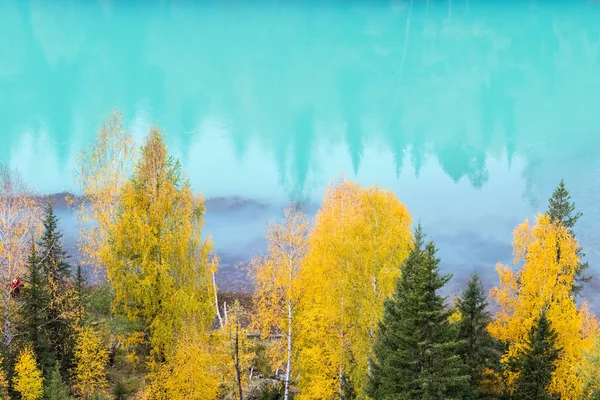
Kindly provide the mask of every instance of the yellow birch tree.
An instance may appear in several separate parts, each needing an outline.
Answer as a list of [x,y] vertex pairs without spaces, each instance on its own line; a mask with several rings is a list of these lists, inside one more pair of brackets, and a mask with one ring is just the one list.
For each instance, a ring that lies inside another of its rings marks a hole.
[[[524,350],[527,334],[541,313],[543,308],[547,307],[547,317],[551,326],[557,334],[557,345],[561,351],[548,391],[565,399],[578,399],[582,391],[582,380],[575,366],[582,364],[584,351],[591,348],[593,341],[585,332],[582,312],[577,307],[571,293],[579,260],[577,253],[577,242],[560,223],[551,223],[550,217],[546,215],[538,215],[533,226],[527,221],[515,229],[513,242],[515,271],[509,267],[499,264],[497,268],[500,278],[500,285],[492,290],[490,294],[498,303],[500,307],[493,322],[489,327],[490,334],[508,344],[508,350],[501,360],[506,363]],[[514,372],[506,372],[509,384],[517,377]]]
[[183,178],[179,162],[169,157],[161,133],[155,128],[151,128],[131,179],[125,183],[121,191],[119,211],[115,223],[108,228],[109,247],[101,260],[106,267],[107,277],[115,291],[114,308],[132,321],[141,323],[149,334],[149,342],[152,356],[159,362],[169,355],[183,327],[190,324],[201,331],[210,325],[214,315],[209,295],[212,288],[210,277],[216,265],[207,262],[212,245],[209,239],[203,240],[202,235],[204,201],[202,197],[193,193],[188,180]]
[[368,359],[374,337],[376,325],[382,316],[384,300],[391,295],[400,272],[399,267],[410,251],[412,239],[411,226],[411,217],[407,209],[392,192],[375,187],[361,188],[358,184],[343,180],[327,190],[324,201],[309,236],[309,250],[302,267],[298,280],[301,293],[297,316],[298,334],[299,399],[328,399],[345,396],[351,390],[360,398],[365,398],[363,390],[369,366]]
[[253,326],[259,329],[263,340],[272,339],[273,334],[281,335],[285,340],[272,340],[269,349],[269,356],[275,367],[284,371],[284,400],[288,400],[290,380],[292,369],[292,358],[295,347],[295,316],[299,300],[297,280],[301,265],[308,250],[308,222],[305,216],[300,210],[298,205],[293,204],[284,210],[284,221],[280,223],[272,223],[267,226],[267,232],[268,252],[266,256],[255,258],[251,264],[251,274],[255,282]]

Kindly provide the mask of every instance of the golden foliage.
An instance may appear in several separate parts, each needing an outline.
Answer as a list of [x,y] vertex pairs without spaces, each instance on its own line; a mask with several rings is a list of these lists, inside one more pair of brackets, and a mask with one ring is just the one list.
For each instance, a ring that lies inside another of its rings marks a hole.
[[259,330],[263,339],[269,339],[274,334],[282,334],[283,340],[271,340],[268,350],[268,355],[275,367],[291,373],[292,365],[291,359],[295,344],[295,323],[293,323],[299,299],[299,289],[297,285],[297,280],[303,260],[308,250],[308,222],[305,216],[296,205],[290,205],[284,212],[284,219],[282,223],[269,224],[267,230],[268,252],[266,256],[255,258],[251,264],[251,274],[255,282],[253,327]]
[[300,392],[298,399],[326,399],[334,397],[341,389],[342,378],[348,378],[361,398],[368,368],[368,357],[374,338],[376,325],[382,316],[384,300],[393,292],[400,271],[399,267],[408,254],[412,240],[411,227],[411,217],[407,209],[391,191],[382,190],[377,187],[362,188],[357,184],[345,180],[328,190],[309,237],[310,248],[299,275],[300,303],[297,317],[299,334],[298,361],[300,376]]
[[[537,215],[536,224],[531,226],[527,220],[514,231],[514,247],[516,272],[500,263],[497,267],[500,278],[500,285],[492,290],[490,294],[501,306],[488,330],[492,335],[508,344],[508,351],[502,358],[505,363],[524,349],[527,333],[541,313],[543,308],[547,307],[547,316],[552,327],[557,332],[557,344],[562,350],[549,388],[550,392],[559,395],[564,399],[576,399],[581,394],[582,382],[574,367],[583,361],[583,350],[591,348],[592,341],[584,333],[583,314],[577,307],[571,294],[571,290],[579,260],[577,253],[577,243],[564,226],[552,224],[549,217],[545,215]],[[508,383],[513,381],[515,377],[514,373],[507,373]],[[522,266],[517,268],[521,260]]]
[[105,393],[108,386],[108,382],[106,376],[106,367],[108,360],[108,352],[101,339],[91,328],[87,327],[82,329],[78,334],[74,352],[76,364],[74,369],[75,385],[75,389],[85,400],[91,396]]
[[166,362],[160,365],[155,371],[150,374],[150,383],[144,395],[146,400],[213,400],[217,398],[222,380],[222,371],[219,367],[224,360],[225,355],[216,351],[215,337],[205,334],[201,334],[196,330],[186,329],[178,341],[176,346]]
[[454,309],[452,313],[449,317],[448,320],[449,318],[450,323],[457,323],[461,321],[462,317],[462,313],[458,309]]
[[239,399],[239,385],[244,391],[247,386],[249,370],[253,356],[247,336],[248,332],[241,326],[241,321],[245,316],[245,312],[236,300],[228,312],[229,317],[225,322],[224,326],[211,331],[202,331],[192,326],[185,327],[177,339],[177,345],[172,347],[164,362],[157,365],[149,375],[150,383],[144,394],[144,399],[151,400],[191,399],[204,400],[213,400],[218,398]]
[[79,186],[84,200],[76,204],[74,199],[70,199],[75,206],[76,215],[81,228],[81,234],[79,238],[79,248],[83,263],[98,268],[101,264],[101,255],[107,251],[108,230],[116,221],[119,202],[118,196],[125,182],[129,177],[135,156],[133,138],[123,126],[123,115],[115,111],[105,121],[98,132],[96,139],[92,146],[80,154],[76,164],[75,175],[75,181]]
[[31,345],[26,345],[21,351],[18,357],[15,367],[15,374],[13,378],[13,386],[16,391],[19,392],[23,400],[35,400],[40,399],[43,395],[43,381],[44,381],[41,370],[38,368]]
[[153,354],[159,359],[170,350],[178,333],[187,325],[208,326],[212,320],[213,314],[209,296],[211,285],[210,276],[216,265],[209,263],[208,258],[212,245],[210,241],[202,239],[204,201],[201,196],[193,194],[188,181],[182,178],[179,163],[169,158],[160,132],[154,127],[149,134],[131,180],[127,181],[122,188],[120,207],[116,222],[108,228],[110,246],[101,258],[106,268],[108,278],[115,291],[115,308],[133,321],[142,321],[150,333],[150,343]]

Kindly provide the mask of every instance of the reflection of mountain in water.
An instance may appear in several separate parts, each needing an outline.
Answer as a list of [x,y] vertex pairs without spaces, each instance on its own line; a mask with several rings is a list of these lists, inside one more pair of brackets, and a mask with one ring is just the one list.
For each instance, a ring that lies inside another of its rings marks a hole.
[[9,160],[24,130],[38,138],[42,131],[50,132],[60,167],[66,171],[71,147],[89,143],[101,119],[115,106],[133,118],[140,109],[165,129],[186,159],[193,141],[202,135],[198,122],[209,117],[223,121],[236,160],[245,158],[253,142],[271,157],[278,170],[279,182],[298,197],[311,188],[306,182],[326,159],[316,159],[316,148],[344,142],[355,174],[360,170],[367,145],[384,145],[393,155],[398,175],[408,154],[417,175],[426,157],[435,156],[443,170],[455,183],[465,176],[474,187],[481,188],[488,181],[487,156],[507,156],[509,165],[516,154],[529,161],[522,177],[527,181],[525,196],[536,202],[535,180],[565,153],[577,156],[578,169],[598,162],[594,150],[600,143],[600,115],[596,111],[600,89],[600,4],[495,5],[491,2],[451,2],[435,2],[352,4],[313,2],[285,6],[266,1],[259,4],[158,2],[151,6],[145,3],[142,13],[132,2],[84,2],[62,9],[60,3],[7,1],[0,4],[0,24],[10,32],[0,39],[0,134],[4,145],[0,147],[0,162]]

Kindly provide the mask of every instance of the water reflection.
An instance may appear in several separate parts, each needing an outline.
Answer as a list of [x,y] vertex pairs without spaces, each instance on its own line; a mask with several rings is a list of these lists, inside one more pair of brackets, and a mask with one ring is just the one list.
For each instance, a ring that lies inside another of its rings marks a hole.
[[[536,170],[544,174],[541,164],[568,146],[575,153],[585,153],[598,144],[599,115],[593,111],[600,89],[600,29],[594,22],[600,14],[598,4],[538,5],[522,2],[510,7],[496,6],[489,2],[454,2],[451,14],[446,2],[354,4],[310,2],[290,7],[266,1],[255,4],[158,2],[139,10],[133,3],[85,2],[74,4],[3,0],[3,25],[17,42],[1,40],[0,105],[3,111],[0,126],[4,143],[0,158],[22,167],[33,161],[17,150],[22,132],[48,130],[60,169],[67,170],[71,143],[88,144],[103,116],[116,106],[132,118],[140,111],[164,128],[183,157],[194,157],[186,151],[202,133],[197,129],[203,118],[221,119],[236,160],[243,160],[251,143],[257,143],[278,170],[279,182],[291,195],[305,195],[307,178],[324,160],[315,159],[315,147],[333,143],[345,142],[355,176],[360,171],[366,144],[378,143],[392,151],[397,175],[402,170],[405,154],[409,153],[417,176],[427,154],[434,156],[454,183],[466,176],[476,189],[487,183],[486,156],[506,153],[510,165],[516,152],[530,161],[524,177],[533,189]],[[535,203],[534,192],[525,194]]]

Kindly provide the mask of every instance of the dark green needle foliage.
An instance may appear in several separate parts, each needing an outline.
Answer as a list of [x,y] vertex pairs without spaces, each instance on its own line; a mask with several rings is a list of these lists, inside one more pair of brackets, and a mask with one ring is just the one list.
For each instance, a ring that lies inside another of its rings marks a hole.
[[461,315],[461,319],[458,323],[458,336],[462,343],[459,349],[459,353],[466,367],[466,371],[469,377],[469,398],[478,399],[492,398],[494,394],[492,389],[485,386],[486,382],[490,382],[491,377],[486,376],[487,371],[501,372],[500,356],[501,357],[500,343],[491,336],[487,328],[491,320],[491,316],[487,309],[488,303],[482,284],[477,273],[473,273],[465,289],[457,301],[457,308]]
[[[569,233],[574,237],[574,228],[576,223],[583,214],[576,211],[575,205],[571,200],[570,194],[566,188],[562,179],[550,198],[547,213],[550,217],[552,222],[559,222],[568,229]],[[584,275],[589,266],[587,262],[580,262],[577,270],[574,284],[572,290],[573,294],[578,294],[583,288],[583,284],[590,281],[591,277]],[[577,251],[578,256],[583,259],[585,254],[580,246]]]
[[551,327],[544,310],[530,331],[528,337],[526,344],[526,350],[521,353],[517,357],[511,364],[511,368],[519,374],[515,382],[515,390],[513,399],[549,400],[559,399],[548,394],[547,388],[551,381],[553,372],[555,368],[554,362],[559,358],[560,352],[556,345],[556,334]]
[[468,378],[464,371],[464,365],[457,352],[460,344],[456,337],[456,330],[452,328],[448,318],[451,312],[444,307],[445,298],[438,295],[437,291],[445,285],[451,276],[440,276],[434,243],[430,242],[424,245],[424,236],[420,226],[416,229],[414,246],[402,268],[402,275],[398,280],[394,296],[385,303],[384,317],[378,326],[377,338],[374,345],[367,385],[367,393],[372,397],[379,400],[420,399],[463,399],[465,394]]

